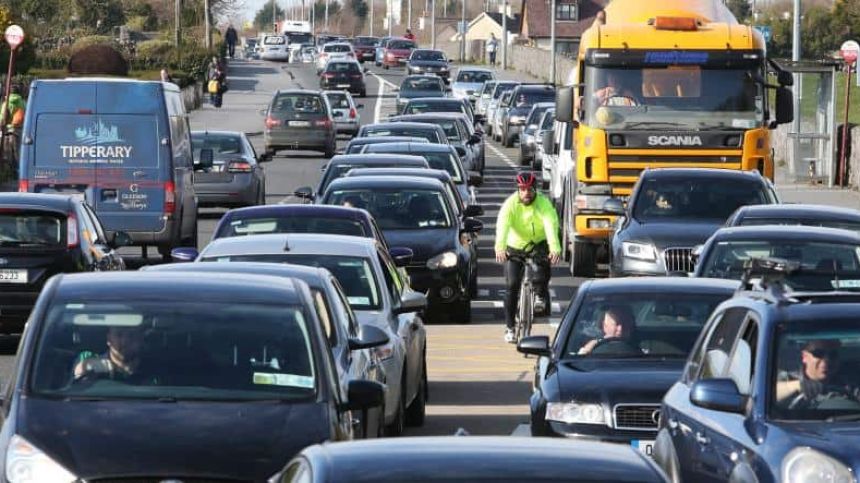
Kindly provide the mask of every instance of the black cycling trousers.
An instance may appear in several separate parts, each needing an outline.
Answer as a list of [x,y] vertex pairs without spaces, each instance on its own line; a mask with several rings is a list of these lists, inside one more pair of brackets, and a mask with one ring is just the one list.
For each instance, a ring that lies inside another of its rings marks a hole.
[[[525,267],[525,256],[529,253],[509,248],[507,250],[508,258],[505,264],[506,292],[504,303],[506,323],[507,328],[513,329],[515,325],[515,318],[517,310],[520,288]],[[548,257],[548,246],[546,242],[541,242],[535,246],[531,252],[537,268],[533,271],[533,285],[539,288],[539,292],[548,303],[548,284],[551,276],[551,272]]]

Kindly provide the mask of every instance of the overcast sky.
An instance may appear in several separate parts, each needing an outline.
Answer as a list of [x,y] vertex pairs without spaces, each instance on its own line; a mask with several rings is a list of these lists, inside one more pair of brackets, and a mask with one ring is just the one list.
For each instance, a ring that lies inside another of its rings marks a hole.
[[[268,4],[270,0],[244,0],[245,9],[244,7],[243,17],[248,20],[252,21],[257,12],[264,5]],[[301,6],[301,0],[276,0],[279,7],[283,9],[289,6]],[[306,0],[306,5],[309,6],[312,0]]]

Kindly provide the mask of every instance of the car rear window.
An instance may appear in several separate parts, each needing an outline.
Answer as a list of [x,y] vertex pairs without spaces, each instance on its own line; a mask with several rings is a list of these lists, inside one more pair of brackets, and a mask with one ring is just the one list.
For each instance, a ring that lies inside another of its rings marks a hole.
[[356,37],[354,41],[354,45],[361,46],[373,46],[378,45],[379,39],[372,37]]
[[438,112],[444,112],[465,113],[465,107],[460,101],[450,102],[436,102],[410,101],[404,109],[404,114],[416,114]]
[[324,107],[320,96],[311,94],[278,94],[274,100],[272,106],[272,111],[284,113],[284,112],[310,114],[320,114],[324,113]]
[[99,166],[122,167],[158,167],[160,154],[158,130],[156,116],[151,114],[113,114],[109,115],[61,114],[44,113],[38,116],[36,124],[36,137],[34,162],[36,166],[67,167],[94,167]]
[[331,72],[342,72],[361,73],[360,69],[357,63],[353,62],[329,62],[326,67],[326,71]]
[[326,93],[326,97],[327,97],[332,108],[337,109],[347,109],[351,108],[347,95],[341,92],[336,93]]
[[348,45],[338,44],[333,44],[324,46],[324,52],[332,52],[337,53],[350,52],[352,47]]
[[477,71],[460,71],[457,77],[456,82],[470,83],[482,83],[488,81],[495,79],[494,78],[493,74],[489,72]]
[[282,45],[286,43],[286,41],[284,37],[280,36],[269,36],[264,39],[264,45]]
[[442,83],[439,79],[421,78],[415,78],[411,79],[405,79],[401,85],[400,90],[405,92],[414,91],[433,91],[444,92],[444,88]]
[[196,154],[203,149],[211,149],[215,157],[226,155],[243,154],[241,138],[236,135],[206,134],[200,133],[193,133],[191,137],[192,141],[192,148]]
[[417,45],[413,42],[405,40],[395,40],[389,42],[387,48],[392,49],[414,49]]
[[64,244],[66,236],[64,227],[65,217],[59,214],[34,211],[22,211],[0,207],[0,248],[38,245],[43,246],[59,246]]
[[442,141],[439,137],[437,131],[431,129],[409,128],[380,128],[367,129],[365,132],[365,137],[394,136],[419,137],[426,139],[432,143],[442,143]]
[[262,234],[295,233],[308,233],[345,235],[363,237],[368,236],[362,224],[358,221],[349,219],[288,216],[290,217],[269,217],[234,219],[220,229],[215,238],[257,235]]

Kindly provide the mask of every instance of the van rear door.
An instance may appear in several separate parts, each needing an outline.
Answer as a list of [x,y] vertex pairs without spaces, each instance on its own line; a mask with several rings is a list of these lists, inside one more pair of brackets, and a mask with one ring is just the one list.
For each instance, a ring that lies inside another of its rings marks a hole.
[[110,82],[99,84],[96,95],[98,114],[96,158],[99,166],[93,204],[105,228],[110,231],[121,230],[131,232],[159,232],[165,227],[165,199],[174,196],[174,188],[170,163],[170,133],[164,101],[160,85],[155,83]]

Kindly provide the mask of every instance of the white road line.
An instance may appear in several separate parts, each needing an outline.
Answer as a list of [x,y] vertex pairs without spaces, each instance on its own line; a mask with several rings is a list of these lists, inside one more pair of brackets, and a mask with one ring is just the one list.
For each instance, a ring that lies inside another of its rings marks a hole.
[[491,143],[486,145],[492,152],[503,160],[509,167],[516,169],[520,168],[505,154],[497,148]]
[[531,437],[531,432],[529,424],[519,424],[514,430],[511,434],[512,437]]
[[[476,308],[481,308],[504,309],[504,302],[497,300],[474,300],[474,298],[471,302],[471,307]],[[561,304],[557,302],[553,302],[551,305],[551,314],[560,314],[562,310]],[[497,295],[503,296],[504,290],[499,290]]]
[[[384,89],[385,85],[383,82],[379,82],[379,86],[377,98],[375,107],[374,112],[374,123],[380,123],[381,111],[382,104],[384,97]],[[379,80],[383,81],[385,80],[373,74]]]
[[379,80],[387,85],[392,88],[397,88],[397,85],[385,79],[377,74],[373,72],[370,73]]

